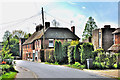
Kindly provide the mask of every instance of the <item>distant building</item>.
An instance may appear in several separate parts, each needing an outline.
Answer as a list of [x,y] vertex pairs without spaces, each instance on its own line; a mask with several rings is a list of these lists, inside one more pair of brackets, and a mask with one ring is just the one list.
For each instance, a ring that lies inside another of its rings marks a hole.
[[105,50],[106,53],[108,51],[108,47],[109,48],[113,45],[114,41],[113,43],[113,37],[112,32],[116,31],[115,30],[115,28],[111,28],[110,25],[105,25],[104,28],[97,29],[93,30],[92,37],[92,42],[94,46],[94,49],[98,49],[101,48]]
[[116,29],[113,33],[113,40],[114,44],[107,50],[118,53],[120,52],[120,28]]
[[[50,27],[50,23],[49,22],[45,22],[45,30],[44,34],[45,38],[44,51],[47,49],[54,49],[54,46],[55,40],[59,40],[63,43],[65,41],[79,40],[80,38],[76,35],[75,34],[75,26],[72,26],[70,31],[68,28],[58,27]],[[43,47],[43,27],[42,25],[38,25],[37,27],[36,25],[36,31],[30,36],[32,37],[30,37],[24,42],[22,46],[23,48],[23,54],[22,59],[28,60],[27,59],[29,58],[34,60],[41,61],[40,59],[40,55],[42,55],[40,52],[41,49],[42,51]]]
[[26,40],[28,39],[24,38],[20,38],[19,41],[19,56],[22,60],[22,56],[23,50],[22,49],[22,45],[25,41]]

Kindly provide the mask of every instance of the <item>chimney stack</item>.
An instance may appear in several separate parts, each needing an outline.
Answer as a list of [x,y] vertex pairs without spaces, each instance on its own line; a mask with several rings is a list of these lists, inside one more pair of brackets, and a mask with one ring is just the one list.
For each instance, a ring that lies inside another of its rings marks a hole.
[[40,24],[36,26],[36,32],[40,31],[42,28],[43,30],[43,28],[42,24]]
[[45,28],[46,30],[49,26],[50,28],[50,22],[45,22]]
[[108,25],[104,25],[104,28],[110,28],[112,26]]
[[73,26],[72,25],[71,30],[75,35],[75,26]]

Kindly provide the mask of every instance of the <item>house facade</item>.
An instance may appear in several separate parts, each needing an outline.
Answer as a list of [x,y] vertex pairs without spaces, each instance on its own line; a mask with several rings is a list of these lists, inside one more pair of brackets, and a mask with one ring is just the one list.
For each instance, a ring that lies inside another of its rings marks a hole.
[[[23,53],[22,59],[29,60],[37,61],[41,61],[41,54],[42,55],[43,55],[42,57],[45,57],[46,55],[47,54],[43,54],[46,52],[48,51],[46,50],[54,49],[54,46],[55,40],[60,40],[62,44],[65,40],[66,41],[79,40],[80,38],[76,35],[75,34],[75,26],[72,26],[70,31],[68,28],[58,27],[50,27],[50,23],[48,22],[46,22],[45,25],[45,30],[43,33],[43,26],[41,25],[36,26],[36,31],[24,42],[22,46],[24,48],[22,49],[23,51],[22,55]],[[43,47],[43,34],[45,39],[44,40],[44,50]],[[44,53],[42,53],[41,52],[43,49]]]
[[104,49],[105,52],[108,52],[108,48],[109,48],[113,45],[114,41],[113,43],[113,37],[112,32],[116,31],[115,30],[115,28],[111,28],[111,26],[109,25],[105,25],[104,28],[97,29],[93,30],[92,37],[92,44],[94,45],[94,49],[99,49],[100,48]]
[[20,38],[19,41],[19,56],[22,60],[22,56],[23,50],[22,49],[22,45],[25,41],[26,40],[28,39],[24,38]]

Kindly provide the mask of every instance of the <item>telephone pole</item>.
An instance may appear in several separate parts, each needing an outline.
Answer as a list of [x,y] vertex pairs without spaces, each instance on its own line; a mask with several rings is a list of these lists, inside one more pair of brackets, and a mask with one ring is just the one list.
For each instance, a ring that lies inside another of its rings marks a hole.
[[43,29],[43,50],[45,48],[44,44],[45,40],[44,29],[45,31],[44,20],[44,15],[43,6],[42,8],[42,17]]

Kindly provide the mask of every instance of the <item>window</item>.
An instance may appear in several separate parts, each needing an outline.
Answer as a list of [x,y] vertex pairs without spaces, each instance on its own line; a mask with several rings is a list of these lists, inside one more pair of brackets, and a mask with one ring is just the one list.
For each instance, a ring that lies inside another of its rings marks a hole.
[[49,39],[49,47],[54,47],[53,40],[54,39]]
[[113,36],[113,42],[115,45],[115,33]]
[[72,39],[67,39],[67,41],[72,41]]
[[99,32],[99,48],[101,48],[101,32]]

